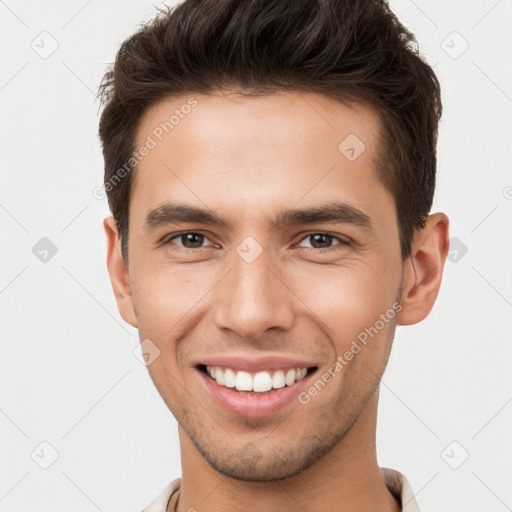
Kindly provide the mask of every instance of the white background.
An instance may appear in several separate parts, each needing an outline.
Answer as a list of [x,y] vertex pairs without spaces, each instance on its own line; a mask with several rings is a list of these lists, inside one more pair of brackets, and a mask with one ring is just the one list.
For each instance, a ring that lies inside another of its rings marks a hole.
[[[2,57],[0,62],[1,150],[0,218],[1,224],[0,326],[2,343],[0,420],[2,461],[0,483],[0,511],[138,511],[148,504],[169,481],[181,475],[176,424],[151,382],[146,369],[132,353],[138,342],[137,331],[125,324],[118,314],[106,268],[106,244],[101,222],[108,213],[107,201],[94,198],[91,190],[102,184],[103,164],[97,133],[99,105],[94,96],[102,76],[123,40],[157,12],[151,1],[83,1],[0,2],[0,26]],[[511,323],[512,303],[511,248],[512,188],[511,157],[512,137],[512,70],[510,66],[512,7],[511,0],[453,1],[399,0],[390,2],[401,21],[413,31],[442,84],[444,112],[440,133],[437,195],[433,211],[443,211],[451,218],[451,235],[467,246],[467,253],[457,252],[457,262],[447,261],[441,293],[431,315],[419,325],[399,328],[382,386],[378,433],[379,464],[402,471],[411,483],[422,512],[512,510],[512,448]],[[41,58],[30,46],[46,30],[60,45],[48,59]],[[31,249],[42,237],[48,237],[59,250],[47,263],[40,262]],[[48,469],[42,469],[31,457],[43,464],[53,451],[43,441],[49,442],[59,457]],[[451,469],[462,461],[467,451],[469,458],[457,469]]]

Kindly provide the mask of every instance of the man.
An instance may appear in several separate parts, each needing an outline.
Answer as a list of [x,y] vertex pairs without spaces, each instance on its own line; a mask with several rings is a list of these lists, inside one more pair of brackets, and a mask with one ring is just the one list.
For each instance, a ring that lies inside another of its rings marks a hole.
[[377,465],[375,439],[379,384],[389,356],[396,326],[418,323],[430,313],[439,291],[448,245],[448,219],[442,212],[429,215],[435,186],[437,126],[442,111],[438,79],[416,51],[413,38],[383,2],[366,0],[214,0],[187,0],[174,9],[165,10],[121,45],[114,67],[106,73],[101,90],[105,106],[99,126],[105,161],[105,186],[112,214],[104,222],[108,243],[108,269],[119,309],[124,320],[138,329],[153,382],[179,424],[182,478],[170,483],[145,511],[287,511],[296,510],[418,511],[410,485],[400,472]]

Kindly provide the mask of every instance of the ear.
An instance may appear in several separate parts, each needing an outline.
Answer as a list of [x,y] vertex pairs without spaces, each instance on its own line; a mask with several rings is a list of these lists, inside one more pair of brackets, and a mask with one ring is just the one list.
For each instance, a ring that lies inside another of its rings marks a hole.
[[126,322],[134,327],[137,327],[137,321],[130,288],[128,269],[121,253],[121,243],[117,228],[116,223],[113,217],[106,217],[103,224],[106,233],[108,249],[107,256],[107,265],[113,290],[120,314]]
[[427,317],[433,307],[441,285],[443,269],[449,248],[449,219],[444,213],[436,213],[431,215],[426,219],[424,227],[416,231],[413,240],[411,254],[404,262],[403,281],[401,299],[402,308],[397,316],[397,325],[409,325],[417,323]]

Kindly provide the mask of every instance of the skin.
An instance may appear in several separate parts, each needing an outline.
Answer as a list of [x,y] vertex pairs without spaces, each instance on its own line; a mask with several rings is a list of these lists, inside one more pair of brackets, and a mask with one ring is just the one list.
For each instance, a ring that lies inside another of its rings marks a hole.
[[[141,340],[148,338],[160,349],[160,356],[147,368],[159,392],[178,421],[182,463],[182,482],[177,510],[193,507],[200,511],[263,510],[295,511],[300,504],[305,510],[397,511],[401,509],[386,487],[377,463],[375,439],[379,383],[387,363],[396,325],[414,324],[424,319],[432,309],[438,293],[448,249],[448,218],[440,212],[429,216],[425,228],[416,232],[410,257],[402,262],[395,202],[377,176],[376,163],[379,152],[379,117],[370,107],[345,105],[320,95],[286,92],[256,98],[225,91],[209,95],[193,94],[198,104],[138,165],[130,203],[128,265],[121,255],[119,238],[112,216],[103,221],[108,241],[108,267],[119,310],[124,320],[139,330]],[[318,376],[326,372],[363,330],[372,325],[399,299],[403,308],[307,405],[295,402],[284,410],[262,419],[235,416],[220,408],[205,391],[194,364],[199,358],[214,354],[292,354],[310,358],[318,364]],[[346,202],[371,218],[372,230],[353,223],[316,222],[310,225],[271,226],[265,220],[288,208],[319,206],[331,200]],[[146,214],[169,200],[213,210],[233,224],[233,229],[190,222],[162,225],[150,231],[145,225]],[[148,111],[139,125],[136,147],[140,147],[155,128],[189,99],[189,95],[160,102]],[[367,147],[355,161],[348,160],[337,147],[350,134],[355,134]],[[235,250],[247,236],[252,236],[262,248],[262,254],[249,265]],[[171,236],[185,231],[205,235],[192,240]],[[338,238],[324,238],[315,244],[314,233],[329,233]]]

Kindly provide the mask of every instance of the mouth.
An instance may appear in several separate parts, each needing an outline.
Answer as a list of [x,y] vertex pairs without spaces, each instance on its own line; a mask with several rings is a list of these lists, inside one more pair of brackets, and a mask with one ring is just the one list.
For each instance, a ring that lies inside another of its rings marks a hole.
[[265,371],[251,372],[218,366],[202,365],[198,365],[198,369],[207,375],[219,385],[224,387],[241,393],[258,394],[270,393],[278,389],[292,386],[317,370],[317,367],[287,368]]
[[318,371],[318,366],[303,366],[287,367],[256,371],[238,370],[233,367],[199,364],[196,368],[207,392],[216,404],[231,415],[249,417],[267,417],[276,414],[295,403],[303,407],[297,399],[298,394],[307,387],[312,377]]

